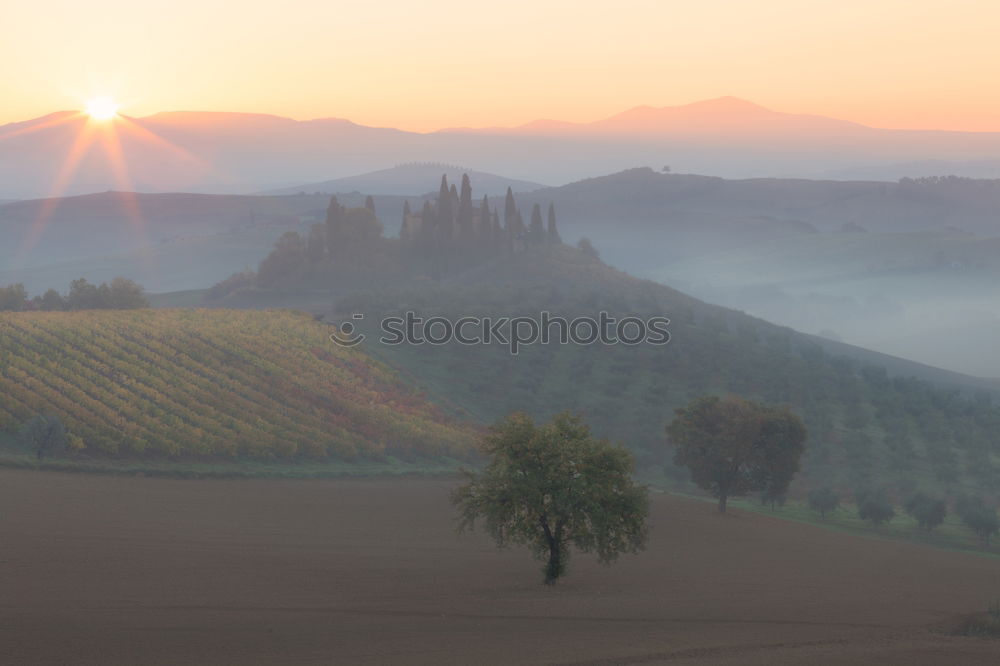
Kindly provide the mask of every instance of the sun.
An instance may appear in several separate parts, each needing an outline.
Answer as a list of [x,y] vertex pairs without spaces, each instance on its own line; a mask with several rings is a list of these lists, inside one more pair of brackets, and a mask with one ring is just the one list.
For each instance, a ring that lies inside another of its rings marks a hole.
[[107,97],[99,97],[89,100],[86,104],[86,112],[93,120],[104,121],[112,119],[118,115],[119,105],[113,100]]

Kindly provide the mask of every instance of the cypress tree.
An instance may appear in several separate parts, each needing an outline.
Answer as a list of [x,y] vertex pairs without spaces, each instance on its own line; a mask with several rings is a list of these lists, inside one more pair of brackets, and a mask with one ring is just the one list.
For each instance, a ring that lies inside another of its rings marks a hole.
[[329,257],[335,254],[337,243],[341,236],[343,216],[343,209],[340,205],[336,196],[332,196],[326,215],[326,252]]
[[472,239],[475,234],[475,230],[473,226],[473,217],[472,190],[470,180],[467,174],[463,174],[458,209],[458,214],[457,218],[459,233],[466,239]]
[[520,209],[516,209],[516,212],[514,222],[514,229],[515,235],[523,235],[526,230],[523,216]]
[[561,244],[561,238],[557,229],[556,222],[556,217],[554,203],[550,203],[548,208],[547,231],[547,239],[550,244]]
[[539,245],[543,243],[545,239],[545,234],[540,205],[536,202],[532,209],[530,226],[528,234],[528,240],[531,245]]
[[492,218],[487,195],[484,194],[480,207],[480,221],[478,230],[480,237],[488,241],[492,239],[493,235]]
[[419,236],[421,239],[421,244],[428,248],[433,242],[436,230],[435,218],[436,216],[434,209],[429,201],[425,201],[423,207],[421,214],[421,225],[419,231]]
[[453,220],[454,216],[452,202],[451,192],[448,186],[446,175],[442,175],[442,179],[437,202],[437,235],[444,240],[451,240],[452,234]]
[[513,195],[512,190],[509,186],[507,189],[504,207],[504,223],[505,229],[509,232],[513,231],[513,225],[515,221],[517,213],[516,203]]
[[498,212],[493,210],[492,217],[492,227],[493,231],[492,236],[492,241],[495,248],[500,249],[506,248],[508,235],[501,224]]
[[511,240],[511,246],[514,252],[519,252],[524,250],[526,246],[527,236],[523,218],[520,210],[516,208],[515,213],[508,232]]
[[410,228],[408,218],[412,217],[412,211],[408,200],[405,199],[402,216],[402,221],[400,229],[400,238],[405,242],[412,240],[412,232]]

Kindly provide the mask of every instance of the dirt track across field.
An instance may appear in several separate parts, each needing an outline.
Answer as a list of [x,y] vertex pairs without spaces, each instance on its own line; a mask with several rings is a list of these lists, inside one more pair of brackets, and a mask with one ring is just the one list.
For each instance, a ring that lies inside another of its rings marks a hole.
[[947,637],[934,629],[1000,595],[1000,561],[903,543],[855,537],[739,511],[718,516],[713,504],[660,496],[654,498],[649,549],[605,569],[588,556],[574,556],[568,578],[554,588],[540,585],[540,566],[522,550],[497,552],[483,536],[456,536],[447,497],[452,481],[423,479],[318,481],[188,481],[0,470],[0,662],[4,664],[206,664],[578,664],[592,666],[609,664],[1000,664],[1000,641]]

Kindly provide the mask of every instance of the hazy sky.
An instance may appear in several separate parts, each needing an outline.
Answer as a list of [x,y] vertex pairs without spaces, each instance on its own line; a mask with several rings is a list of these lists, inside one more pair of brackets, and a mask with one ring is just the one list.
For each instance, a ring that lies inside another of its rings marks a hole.
[[511,125],[543,117],[580,121],[595,120],[636,105],[666,106],[726,95],[742,97],[778,110],[829,115],[880,126],[988,130],[1000,130],[1000,89],[995,72],[1000,59],[1000,3],[995,0],[547,0],[378,0],[303,0],[279,3],[275,0],[52,0],[5,3],[0,44],[0,123],[25,119],[61,109],[82,107],[86,98],[104,93],[120,100],[124,114],[143,115],[165,110],[221,110],[267,112],[296,118],[343,117],[365,124],[425,130],[451,126]]

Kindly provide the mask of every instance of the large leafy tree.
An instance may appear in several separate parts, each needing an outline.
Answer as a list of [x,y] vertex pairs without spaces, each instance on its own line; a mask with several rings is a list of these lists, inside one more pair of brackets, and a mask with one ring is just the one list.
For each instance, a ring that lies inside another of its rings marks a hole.
[[648,492],[645,486],[636,485],[631,478],[632,455],[624,448],[593,438],[587,425],[578,417],[565,413],[558,415],[549,424],[537,425],[526,415],[517,412],[492,427],[485,439],[484,447],[491,460],[481,473],[467,473],[468,482],[453,491],[452,500],[460,512],[460,530],[472,529],[479,520],[500,548],[514,544],[527,545],[538,559],[545,561],[544,582],[550,585],[565,573],[571,545],[584,552],[596,552],[601,563],[610,564],[622,553],[635,553],[644,548],[647,532],[645,522],[648,512]]
[[728,498],[762,490],[778,496],[787,488],[798,469],[806,437],[806,430],[800,419],[786,409],[759,404],[736,397],[720,398],[716,396],[707,396],[695,400],[685,407],[677,409],[675,418],[667,427],[668,441],[676,448],[674,463],[688,467],[696,484],[718,498],[719,512],[725,512]]

